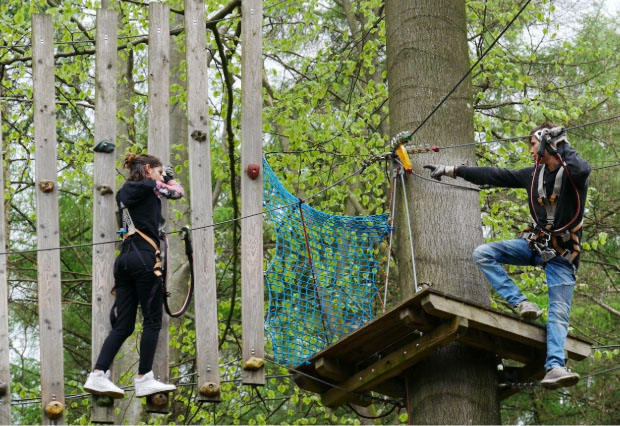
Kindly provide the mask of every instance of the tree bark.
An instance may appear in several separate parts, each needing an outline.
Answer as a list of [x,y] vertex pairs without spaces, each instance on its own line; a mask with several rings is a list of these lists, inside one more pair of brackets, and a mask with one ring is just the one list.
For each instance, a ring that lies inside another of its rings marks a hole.
[[[430,2],[419,0],[404,1],[386,0],[387,66],[390,96],[389,103],[391,132],[413,131],[468,70],[469,64],[464,2],[459,0],[445,0]],[[432,284],[433,288],[480,303],[489,304],[488,287],[471,259],[472,251],[482,240],[479,198],[475,191],[436,184],[408,174],[406,181],[418,283]],[[407,373],[408,401],[411,424],[498,424],[500,420],[494,357],[458,344],[452,344],[429,357]],[[468,78],[417,133],[411,143],[422,145],[451,145],[473,141],[473,116],[470,82]],[[396,260],[399,267],[399,286],[403,299],[413,294],[413,279],[406,213],[403,202],[402,187],[399,183],[396,211]],[[421,174],[423,164],[458,165],[464,163],[475,164],[475,152],[468,147],[412,156],[414,172]],[[449,183],[467,184],[463,181],[443,178]]]

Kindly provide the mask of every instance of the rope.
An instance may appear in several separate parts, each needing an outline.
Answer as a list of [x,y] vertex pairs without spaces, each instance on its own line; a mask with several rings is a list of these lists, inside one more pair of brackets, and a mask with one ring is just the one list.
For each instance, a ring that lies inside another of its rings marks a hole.
[[347,403],[347,406],[358,416],[365,419],[378,419],[383,418],[388,416],[397,408],[402,408],[394,404],[392,407],[389,411],[383,414],[376,416],[367,416],[360,413],[349,403]]
[[[516,141],[529,138],[529,135],[523,135],[514,137],[497,139],[486,141],[482,141],[446,146],[424,147],[406,146],[408,153],[412,154],[428,152],[432,151],[436,152],[444,150],[479,145],[494,143],[500,143]],[[564,128],[567,131],[585,127],[596,124],[613,120],[620,118],[620,114],[617,115],[598,120]]]
[[393,236],[394,234],[395,207],[396,201],[396,170],[394,170],[390,194],[390,201],[389,205],[391,206],[390,212],[391,216],[390,221],[390,232],[387,255],[386,280],[385,278],[384,294],[383,303],[382,301],[383,313],[386,309],[387,298],[388,294],[389,276]]
[[418,292],[418,288],[416,271],[413,241],[413,237],[411,225],[411,219],[409,211],[409,204],[407,199],[406,188],[404,177],[404,168],[401,163],[398,172],[402,185],[403,195],[405,208],[406,212],[408,229],[409,241],[411,257],[412,265],[412,269],[414,284],[414,290],[416,294]]
[[315,295],[317,302],[319,306],[319,313],[324,331],[324,337],[325,341],[329,341],[329,335],[325,321],[322,301],[319,293],[317,280],[311,253],[309,240],[306,225],[303,214],[303,203],[300,199],[299,204],[299,212],[303,228],[303,232],[304,236],[306,249],[308,257],[308,261],[311,271],[313,281],[314,285]]

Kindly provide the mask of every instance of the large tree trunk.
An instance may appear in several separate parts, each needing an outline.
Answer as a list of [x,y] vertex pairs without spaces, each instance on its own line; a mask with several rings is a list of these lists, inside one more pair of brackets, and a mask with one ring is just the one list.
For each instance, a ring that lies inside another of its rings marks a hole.
[[[422,0],[386,0],[387,63],[390,98],[389,103],[391,132],[412,131],[459,80],[469,67],[464,1],[458,0],[426,1]],[[471,259],[471,252],[482,240],[479,200],[477,192],[428,182],[414,176],[406,176],[406,185],[413,236],[418,283],[432,284],[433,288],[480,303],[489,304],[488,287]],[[407,373],[408,399],[411,424],[496,424],[500,422],[497,382],[493,357],[458,344],[452,344],[431,356]],[[414,137],[413,144],[453,145],[473,141],[473,111],[471,105],[470,83],[468,78]],[[414,292],[407,226],[401,186],[399,184],[396,213],[396,255],[399,268],[399,285],[403,299]],[[470,147],[412,156],[414,171],[422,175],[422,164],[475,164],[474,152]],[[443,179],[451,183],[466,184],[461,180]]]

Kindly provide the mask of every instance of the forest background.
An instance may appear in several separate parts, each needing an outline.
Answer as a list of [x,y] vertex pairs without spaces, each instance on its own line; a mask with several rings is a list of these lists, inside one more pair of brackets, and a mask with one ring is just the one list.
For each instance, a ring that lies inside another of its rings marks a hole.
[[[264,1],[263,147],[272,168],[291,192],[302,198],[351,174],[374,154],[388,151],[389,123],[384,7],[381,0],[268,0]],[[95,12],[99,1],[41,0],[29,2],[2,0],[0,7],[0,87],[5,190],[4,196],[10,252],[36,248],[30,14],[44,12],[54,15],[61,246],[91,242],[92,204]],[[471,75],[476,142],[526,135],[533,126],[547,119],[570,127],[619,115],[620,44],[617,3],[534,0]],[[618,228],[620,157],[615,140],[620,129],[619,120],[610,120],[569,131],[569,140],[593,167],[584,226],[583,255],[571,316],[571,332],[595,342],[592,358],[569,366],[584,378],[576,387],[549,392],[530,386],[501,403],[502,420],[506,423],[541,424],[620,424],[618,375],[620,238]],[[222,404],[198,406],[193,400],[194,328],[192,309],[183,319],[171,321],[171,377],[178,377],[179,388],[169,416],[146,416],[141,401],[126,397],[117,412],[120,423],[231,424],[379,424],[407,422],[405,411],[399,409],[376,421],[361,418],[347,407],[333,410],[322,407],[319,396],[297,389],[287,370],[268,363],[266,387],[253,389],[240,386],[240,254],[238,221],[215,227],[222,390]],[[213,177],[214,223],[239,217],[240,57],[243,43],[240,31],[240,1],[206,1],[208,21],[210,132]],[[13,422],[24,424],[40,423],[36,258],[35,252],[8,256]],[[117,167],[119,184],[123,181],[120,159],[125,150],[141,152],[147,146],[147,55],[148,3],[134,0],[103,0],[105,6],[120,12]],[[80,388],[90,367],[91,247],[80,247],[61,251],[66,388],[69,424],[87,424],[90,400]],[[363,215],[387,212],[389,181],[382,166],[372,165],[363,174],[312,199],[311,206],[333,214]],[[182,31],[173,31],[171,47],[171,159],[177,175],[188,189],[185,107],[185,66]],[[512,238],[528,221],[524,190],[482,189],[480,199],[486,240]],[[472,64],[523,5],[523,1],[467,1],[467,30]],[[523,142],[481,144],[477,148],[478,164],[517,168],[531,164]],[[531,299],[546,307],[546,289],[541,271],[514,267],[509,270]],[[129,339],[117,364],[122,374],[121,383],[130,385],[137,361],[135,337]],[[185,285],[188,271],[180,241],[172,240],[173,284]],[[187,201],[173,202],[173,229],[189,223]],[[182,1],[170,0],[172,30],[183,27]],[[275,247],[273,230],[265,223],[265,267]],[[374,404],[365,414],[389,413],[391,404]],[[398,286],[390,286],[389,306],[399,300]],[[493,307],[506,308],[496,294],[491,294]],[[418,145],[443,145],[445,141],[412,141]],[[436,104],[452,87],[433,100]]]

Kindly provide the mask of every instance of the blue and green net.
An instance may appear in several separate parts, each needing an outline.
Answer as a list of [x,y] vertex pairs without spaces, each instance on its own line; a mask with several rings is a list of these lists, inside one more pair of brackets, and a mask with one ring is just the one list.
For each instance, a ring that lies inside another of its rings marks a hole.
[[387,214],[357,217],[341,216],[324,213],[302,203],[279,182],[267,162],[263,160],[264,168],[264,206],[275,232],[276,246],[272,261],[265,273],[265,280],[268,288],[269,306],[266,322],[266,330],[272,341],[275,361],[288,366],[301,365],[316,353],[348,334],[373,318],[373,303],[378,291],[376,280],[379,265],[375,257],[378,243],[384,240],[389,231]]

